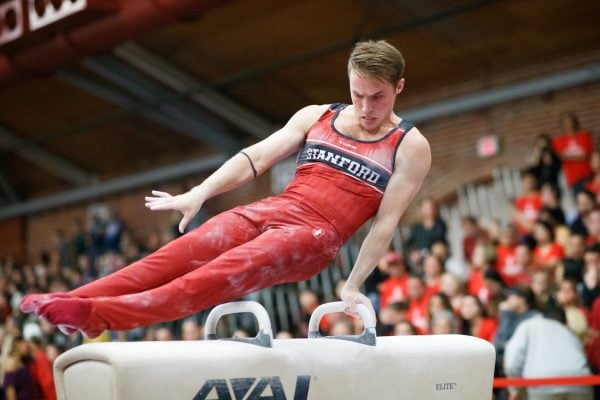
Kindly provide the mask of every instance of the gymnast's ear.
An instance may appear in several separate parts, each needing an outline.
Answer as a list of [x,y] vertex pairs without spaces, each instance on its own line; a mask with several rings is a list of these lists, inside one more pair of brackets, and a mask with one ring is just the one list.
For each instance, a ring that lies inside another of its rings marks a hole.
[[399,80],[397,85],[396,86],[395,91],[396,89],[396,95],[400,94],[402,91],[404,87],[405,79],[403,78]]

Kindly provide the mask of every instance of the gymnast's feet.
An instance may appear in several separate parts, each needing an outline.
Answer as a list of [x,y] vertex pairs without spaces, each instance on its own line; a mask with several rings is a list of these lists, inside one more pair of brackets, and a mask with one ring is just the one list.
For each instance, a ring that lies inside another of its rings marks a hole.
[[56,293],[43,293],[26,295],[21,302],[19,308],[22,312],[26,313],[30,313],[34,312],[39,315],[39,309],[40,305],[49,300],[56,298],[71,298],[71,295],[65,292],[58,292]]
[[70,334],[74,333],[79,329],[89,338],[94,338],[98,336],[103,332],[104,328],[98,327],[87,326],[88,321],[92,313],[93,307],[92,300],[84,298],[70,297],[65,298],[55,297],[40,304],[38,315],[46,320],[53,325],[56,325],[63,333]]

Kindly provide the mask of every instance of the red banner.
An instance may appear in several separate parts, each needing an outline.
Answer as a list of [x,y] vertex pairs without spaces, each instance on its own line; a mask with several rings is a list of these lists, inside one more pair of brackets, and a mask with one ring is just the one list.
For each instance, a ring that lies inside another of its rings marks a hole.
[[562,377],[542,378],[494,378],[494,388],[515,387],[548,386],[575,386],[584,385],[588,386],[600,384],[600,375],[593,375],[589,376]]

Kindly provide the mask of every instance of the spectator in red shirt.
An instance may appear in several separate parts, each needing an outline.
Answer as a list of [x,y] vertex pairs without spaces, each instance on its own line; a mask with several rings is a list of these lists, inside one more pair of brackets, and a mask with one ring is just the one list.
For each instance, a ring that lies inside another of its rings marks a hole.
[[537,188],[537,182],[535,174],[531,170],[526,170],[521,174],[522,194],[516,197],[513,202],[512,217],[521,235],[525,235],[531,232],[533,225],[537,219],[542,206],[542,199],[540,193]]
[[590,132],[581,129],[577,115],[572,112],[565,112],[560,117],[560,122],[562,133],[552,139],[552,146],[554,150],[558,155],[562,163],[562,167],[568,186],[576,193],[583,189],[586,179],[592,175],[592,170],[590,166],[590,159],[594,148],[592,136]]
[[584,186],[585,190],[595,194],[597,203],[600,196],[600,151],[594,151],[591,156],[590,163],[590,167],[592,171],[592,174],[585,184]]
[[476,296],[468,295],[464,298],[460,313],[463,322],[462,327],[462,333],[468,335],[474,336],[488,341],[493,343],[497,329],[497,323],[496,319],[486,317],[484,307]]
[[469,264],[469,272],[466,289],[467,293],[477,296],[484,304],[487,300],[487,290],[485,286],[484,277],[485,272],[490,269],[490,264],[486,256],[486,247],[481,244],[477,244],[474,249]]
[[382,309],[394,302],[405,300],[407,297],[407,288],[408,276],[406,264],[404,258],[398,253],[390,250],[386,255],[383,261],[386,266],[386,271],[389,277],[382,282],[380,286],[380,306]]
[[532,251],[532,247],[526,240],[522,240],[515,248],[514,258],[514,262],[511,269],[505,269],[501,275],[506,286],[508,287],[512,287],[518,284],[529,284],[531,280],[531,274],[534,269],[534,259]]
[[513,225],[503,228],[499,237],[500,241],[496,248],[496,270],[504,280],[504,277],[513,275],[516,268],[515,251],[518,241],[518,233]]
[[487,234],[484,229],[480,227],[475,217],[471,216],[466,216],[468,217],[463,218],[462,224],[463,232],[463,255],[466,260],[471,260],[473,252],[477,243],[483,240],[487,239]]
[[57,400],[56,392],[52,368],[52,366],[45,352],[44,346],[41,340],[37,337],[33,337],[29,344],[31,348],[31,352],[33,359],[30,367],[30,371],[39,384],[45,400]]
[[428,329],[428,317],[427,312],[429,300],[431,295],[428,291],[425,284],[421,278],[415,275],[411,275],[408,280],[407,290],[408,294],[409,306],[407,318],[416,329],[419,334],[424,334]]
[[585,350],[591,368],[597,373],[600,371],[600,296],[593,303],[591,310],[588,333],[589,337]]
[[440,291],[441,279],[442,275],[444,272],[444,265],[440,259],[433,255],[429,255],[424,258],[423,264],[424,280],[428,289],[432,293],[437,293]]
[[564,256],[564,251],[561,245],[554,242],[554,233],[552,227],[548,224],[539,220],[535,225],[534,230],[534,237],[537,243],[533,253],[534,263],[536,267],[545,269],[549,271],[552,276],[555,272],[557,267],[561,262]]

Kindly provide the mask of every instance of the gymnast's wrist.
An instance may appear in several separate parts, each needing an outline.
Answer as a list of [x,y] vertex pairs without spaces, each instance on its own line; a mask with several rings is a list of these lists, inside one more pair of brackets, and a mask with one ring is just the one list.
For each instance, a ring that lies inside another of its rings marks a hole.
[[359,292],[359,286],[355,285],[349,281],[347,281],[342,290],[343,293],[352,292]]
[[204,184],[201,184],[191,189],[190,192],[192,196],[196,201],[200,203],[204,203],[209,197],[207,190]]

